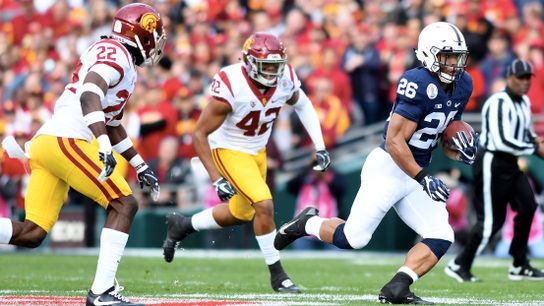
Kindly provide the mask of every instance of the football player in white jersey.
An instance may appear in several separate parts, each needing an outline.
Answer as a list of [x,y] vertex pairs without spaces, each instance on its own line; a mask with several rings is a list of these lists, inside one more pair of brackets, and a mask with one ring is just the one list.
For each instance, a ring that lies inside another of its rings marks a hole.
[[[379,299],[382,303],[405,304],[434,304],[417,296],[410,290],[410,286],[434,267],[446,252],[454,239],[453,231],[448,222],[448,213],[444,204],[449,196],[448,187],[441,181],[423,170],[430,163],[432,152],[437,146],[438,140],[450,122],[460,119],[473,89],[472,78],[464,70],[468,51],[463,35],[455,25],[444,22],[436,22],[426,26],[420,33],[416,55],[423,65],[405,72],[398,81],[396,101],[384,128],[385,141],[368,155],[361,171],[361,184],[346,221],[336,218],[327,219],[319,217],[315,208],[309,207],[292,220],[279,228],[274,244],[277,249],[281,250],[298,238],[311,234],[321,240],[343,249],[360,249],[367,245],[379,224],[388,211],[393,208],[404,222],[423,238],[407,252],[404,264],[380,291]],[[467,164],[472,164],[476,157],[477,137],[460,132],[455,138],[456,150],[445,151],[447,156]]]
[[266,183],[266,154],[265,147],[270,137],[272,125],[284,103],[293,106],[314,144],[316,151],[316,165],[314,169],[318,171],[325,171],[330,163],[329,155],[325,148],[319,121],[311,102],[300,88],[300,83],[292,67],[286,64],[287,58],[283,44],[273,34],[255,33],[246,40],[243,47],[243,62],[225,67],[216,74],[210,88],[211,100],[203,112],[196,125],[193,135],[195,148],[215,187],[219,198],[226,203],[201,211],[190,218],[177,214],[172,214],[167,217],[167,236],[163,246],[165,261],[172,261],[177,244],[191,233],[197,231],[222,228],[252,221],[257,241],[270,271],[272,287],[274,291],[285,293],[297,293],[301,290],[291,281],[281,266],[279,252],[273,247],[273,241],[276,234],[274,219],[274,209],[271,192]]
[[[136,66],[143,66],[157,63],[161,57],[166,39],[161,17],[155,9],[145,4],[129,4],[118,10],[114,17],[111,36],[105,37],[91,46],[81,55],[69,84],[56,102],[53,117],[43,125],[23,151],[9,139],[3,141],[3,147],[12,156],[29,158],[31,174],[25,201],[26,219],[22,222],[0,218],[0,243],[34,248],[40,245],[57,220],[70,186],[106,208],[107,217],[100,238],[100,249],[95,277],[87,296],[86,305],[141,305],[132,303],[120,294],[120,288],[114,278],[127,241],[131,224],[139,207],[127,182],[121,174],[114,170],[116,163],[112,150],[122,155],[135,168],[140,186],[150,188],[152,196],[157,197],[160,191],[157,177],[150,169],[136,150],[121,123],[123,109],[134,89],[137,75]],[[90,143],[94,136],[99,146]]]

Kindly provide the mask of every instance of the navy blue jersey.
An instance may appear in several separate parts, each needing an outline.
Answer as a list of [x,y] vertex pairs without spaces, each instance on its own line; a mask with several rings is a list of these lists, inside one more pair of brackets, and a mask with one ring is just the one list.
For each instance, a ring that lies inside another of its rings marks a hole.
[[[433,76],[427,69],[420,67],[406,71],[399,79],[397,86],[397,93],[396,100],[391,113],[396,113],[412,121],[417,122],[417,128],[407,143],[416,161],[421,167],[425,167],[430,163],[432,152],[436,147],[440,137],[449,123],[454,120],[460,120],[465,107],[472,93],[473,87],[472,79],[468,73],[463,72],[455,83],[451,95],[445,91],[437,77]],[[389,118],[384,126],[384,140],[386,137]],[[384,143],[381,148],[385,148]]]

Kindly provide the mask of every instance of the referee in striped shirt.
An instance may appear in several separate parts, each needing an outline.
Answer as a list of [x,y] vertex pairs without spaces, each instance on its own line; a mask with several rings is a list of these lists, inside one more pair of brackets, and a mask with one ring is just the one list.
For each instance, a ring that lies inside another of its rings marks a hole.
[[517,214],[514,220],[514,236],[508,253],[513,257],[513,262],[508,271],[509,280],[544,280],[544,273],[530,265],[527,255],[528,249],[528,238],[533,217],[537,208],[535,197],[527,176],[521,171],[517,163],[518,156],[536,154],[542,158],[544,149],[543,137],[537,137],[532,128],[530,99],[526,95],[530,87],[533,71],[530,63],[516,58],[507,68],[506,90],[491,95],[484,104],[482,111],[482,133],[480,137],[481,146],[473,167],[475,189],[474,206],[477,217],[477,221],[464,248],[448,265],[445,269],[446,274],[460,282],[474,282],[479,280],[470,272],[475,256],[482,251],[504,224],[508,203]]

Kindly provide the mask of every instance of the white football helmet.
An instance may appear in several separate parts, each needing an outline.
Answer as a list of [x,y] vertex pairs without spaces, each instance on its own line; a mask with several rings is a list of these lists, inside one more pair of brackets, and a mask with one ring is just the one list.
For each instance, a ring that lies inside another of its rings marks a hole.
[[[466,42],[462,33],[455,25],[445,22],[436,22],[428,25],[422,30],[419,36],[417,50],[415,50],[417,59],[421,61],[424,67],[430,71],[438,74],[440,81],[446,83],[450,83],[456,80],[465,69],[468,53]],[[444,61],[440,62],[437,55],[440,53],[444,53],[455,56],[457,60],[455,64],[448,64]],[[447,71],[447,67],[455,69],[453,75]]]

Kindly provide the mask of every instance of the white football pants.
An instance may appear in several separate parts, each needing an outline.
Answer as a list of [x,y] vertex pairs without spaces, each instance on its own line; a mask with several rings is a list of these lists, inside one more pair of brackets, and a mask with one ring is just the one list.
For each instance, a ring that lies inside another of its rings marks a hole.
[[421,185],[399,168],[390,155],[378,146],[368,156],[361,171],[361,185],[352,206],[351,211],[344,228],[344,233],[352,248],[359,249],[367,245],[377,227],[392,206],[405,224],[406,224],[424,239],[433,238],[454,241],[454,232],[448,222],[448,213],[444,203],[432,200],[423,189]]

